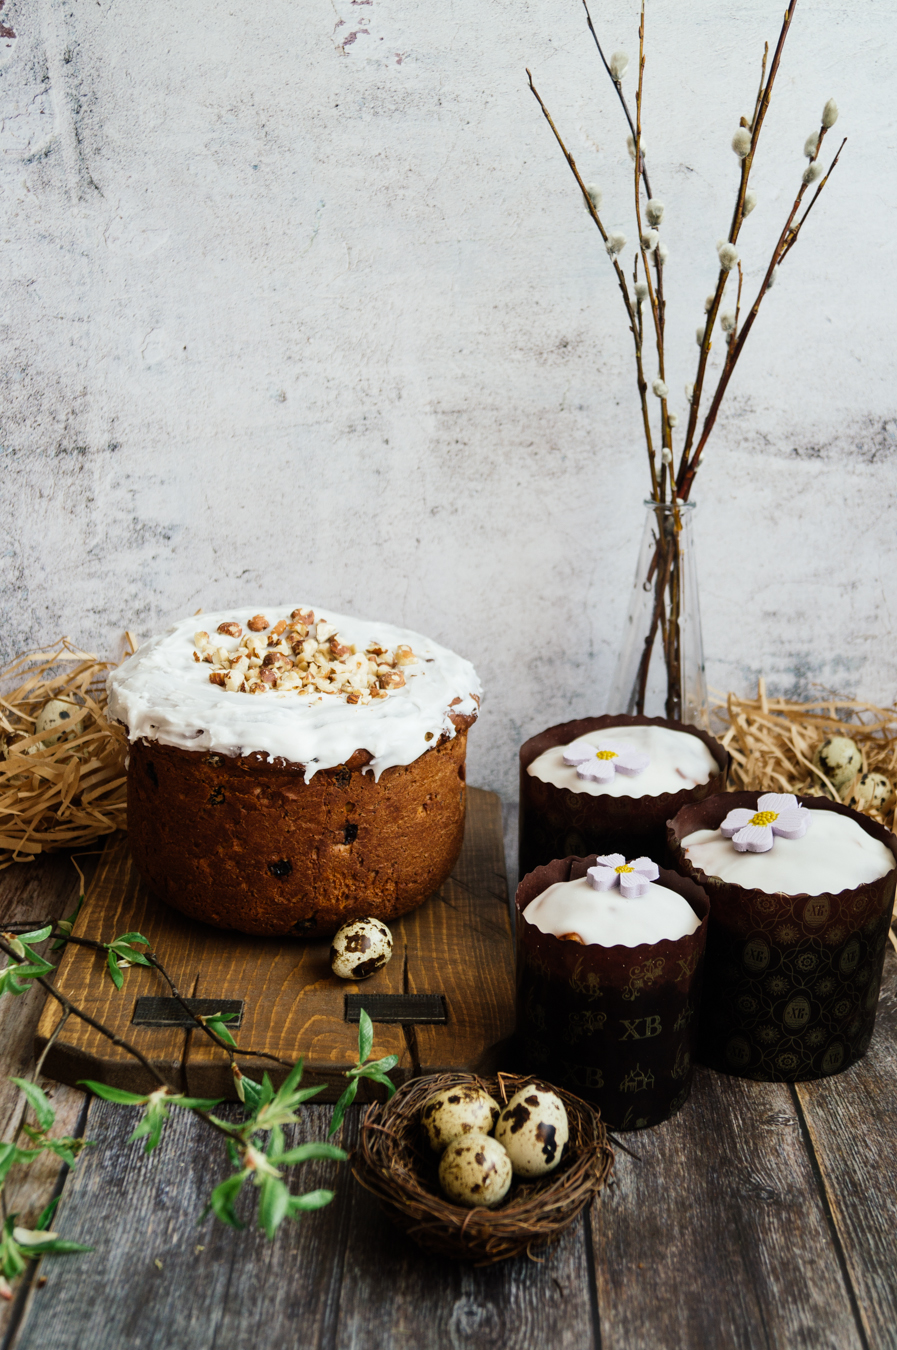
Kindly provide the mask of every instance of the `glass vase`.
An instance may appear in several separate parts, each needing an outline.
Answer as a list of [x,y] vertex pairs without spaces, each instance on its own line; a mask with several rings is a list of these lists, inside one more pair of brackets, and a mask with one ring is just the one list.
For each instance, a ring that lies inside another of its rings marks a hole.
[[708,714],[703,647],[693,533],[694,503],[656,503],[649,500],[635,581],[608,704],[608,712],[663,717],[708,728]]

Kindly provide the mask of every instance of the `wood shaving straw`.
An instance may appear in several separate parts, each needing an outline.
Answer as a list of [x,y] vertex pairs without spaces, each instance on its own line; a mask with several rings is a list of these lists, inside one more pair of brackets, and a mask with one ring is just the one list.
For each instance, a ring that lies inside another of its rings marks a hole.
[[[732,758],[728,782],[730,790],[762,790],[828,796],[835,800],[848,801],[856,780],[839,794],[825,775],[812,763],[816,750],[829,735],[847,736],[855,742],[863,755],[862,772],[882,773],[894,786],[897,775],[897,708],[883,708],[863,702],[830,697],[809,704],[768,697],[761,677],[756,699],[739,698],[731,692],[714,706],[714,716],[722,726],[717,734]],[[867,809],[864,813],[897,833],[897,797],[893,791],[882,810]]]
[[[62,638],[52,648],[22,654],[0,673],[0,789],[0,870],[17,861],[31,861],[39,853],[85,844],[126,825],[125,757],[128,748],[124,729],[107,721],[105,678],[116,663],[102,661]],[[42,708],[51,699],[69,700],[84,713],[75,712],[73,728],[55,744],[46,746],[34,729]]]

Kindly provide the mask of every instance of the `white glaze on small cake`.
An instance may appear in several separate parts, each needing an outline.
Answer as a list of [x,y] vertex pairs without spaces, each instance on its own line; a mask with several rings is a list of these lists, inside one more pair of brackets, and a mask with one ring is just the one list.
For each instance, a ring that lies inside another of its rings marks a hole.
[[665,939],[676,940],[694,933],[701,922],[684,897],[659,883],[649,882],[644,896],[625,900],[618,889],[599,893],[585,878],[551,885],[531,902],[524,911],[524,918],[542,932],[559,937],[574,933],[587,945],[635,947],[644,944],[653,944]]
[[891,849],[867,833],[857,821],[834,811],[813,810],[808,832],[800,839],[777,838],[770,852],[748,853],[736,851],[732,841],[723,837],[719,829],[696,831],[681,841],[686,856],[691,864],[711,876],[747,889],[757,889],[770,894],[783,893],[787,895],[837,893],[880,878],[896,865]]
[[[352,704],[341,694],[271,690],[260,695],[226,689],[210,682],[210,666],[195,656],[194,636],[199,627],[213,635],[215,644],[227,651],[238,646],[239,638],[217,632],[220,623],[235,623],[245,630],[260,608],[256,606],[186,618],[144,644],[109,677],[109,715],[127,726],[131,741],[141,738],[181,748],[235,756],[261,753],[305,766],[306,782],[319,770],[343,764],[360,748],[374,756],[368,769],[378,780],[385,768],[413,763],[445,734],[451,739],[457,733],[450,714],[476,716],[481,685],[470,662],[416,632],[383,623],[365,621],[317,609],[317,618],[337,628],[342,642],[364,652],[373,642],[392,652],[401,644],[411,647],[418,660],[409,668],[406,683],[371,702]],[[260,610],[272,627],[290,616],[295,606],[270,606]]]
[[617,775],[607,783],[595,782],[578,776],[576,767],[564,763],[564,745],[551,747],[535,759],[527,768],[528,773],[544,782],[579,793],[633,798],[679,792],[707,782],[720,769],[713,755],[701,739],[689,733],[665,727],[633,725],[608,727],[576,737],[577,742],[586,741],[596,746],[603,741],[620,742],[629,748],[645,752],[649,757],[649,766],[636,776]]

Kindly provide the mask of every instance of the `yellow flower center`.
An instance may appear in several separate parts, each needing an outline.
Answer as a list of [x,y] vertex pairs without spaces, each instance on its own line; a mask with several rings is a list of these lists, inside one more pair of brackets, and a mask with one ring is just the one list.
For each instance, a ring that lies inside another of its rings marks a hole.
[[779,813],[771,811],[762,811],[755,814],[750,820],[748,824],[752,826],[768,826],[778,819]]
[[609,750],[596,750],[596,757],[601,760],[611,760],[614,758],[618,757],[617,752]]
[[627,864],[616,866],[615,871],[617,873],[632,873],[635,869],[631,866]]

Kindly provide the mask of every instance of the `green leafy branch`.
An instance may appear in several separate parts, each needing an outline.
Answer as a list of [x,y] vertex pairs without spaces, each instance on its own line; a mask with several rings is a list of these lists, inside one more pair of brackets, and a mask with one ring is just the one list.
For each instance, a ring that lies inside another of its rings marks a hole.
[[[78,1155],[91,1142],[66,1136],[52,1138],[48,1135],[55,1122],[55,1110],[43,1090],[32,1081],[14,1077],[9,1080],[16,1085],[25,1097],[34,1114],[36,1126],[29,1126],[23,1121],[14,1141],[0,1143],[0,1196],[12,1166],[28,1166],[45,1153],[50,1151],[69,1167],[74,1166]],[[2,1292],[9,1293],[8,1282],[24,1273],[27,1261],[34,1261],[45,1255],[58,1255],[89,1251],[93,1248],[61,1238],[48,1228],[60,1197],[55,1197],[42,1212],[32,1230],[16,1224],[18,1214],[5,1212],[0,1240],[0,1276],[8,1285]],[[18,1138],[23,1132],[31,1142],[31,1147],[19,1147]]]
[[333,1134],[341,1127],[347,1108],[354,1102],[358,1089],[359,1081],[363,1078],[376,1082],[386,1087],[388,1099],[397,1091],[388,1076],[388,1071],[395,1067],[398,1062],[398,1055],[389,1055],[370,1063],[366,1063],[373,1046],[373,1024],[365,1010],[361,1009],[359,1013],[358,1062],[346,1074],[350,1081],[334,1108],[329,1135]]
[[[193,1013],[146,938],[136,931],[123,934],[106,944],[75,936],[72,930],[84,899],[83,888],[77,909],[65,920],[36,927],[14,924],[9,928],[28,927],[26,932],[0,934],[0,949],[10,960],[0,975],[0,992],[19,996],[37,983],[61,1005],[63,1014],[42,1055],[34,1077],[69,1016],[76,1016],[136,1059],[159,1086],[144,1094],[131,1093],[91,1080],[82,1080],[85,1087],[111,1103],[145,1108],[130,1141],[144,1140],[147,1154],[158,1146],[173,1109],[189,1110],[223,1137],[234,1172],[215,1188],[201,1217],[213,1212],[221,1221],[239,1229],[244,1226],[234,1209],[238,1196],[250,1182],[258,1191],[258,1223],[271,1239],[285,1218],[297,1219],[331,1202],[334,1192],[322,1188],[294,1195],[284,1179],[284,1169],[316,1160],[345,1161],[348,1155],[333,1143],[312,1143],[287,1148],[284,1129],[299,1123],[298,1109],[323,1087],[301,1088],[303,1060],[294,1065],[271,1054],[238,1047],[227,1025],[235,1015],[220,1012],[205,1016]],[[117,990],[123,988],[125,971],[135,965],[155,968],[200,1029],[228,1054],[237,1095],[245,1110],[245,1119],[235,1122],[212,1114],[222,1099],[194,1098],[175,1090],[139,1048],[120,1037],[58,991],[47,979],[56,967],[33,949],[52,935],[55,951],[71,942],[106,953],[106,969]],[[4,1225],[0,1246],[0,1278],[13,1278],[25,1268],[24,1261],[46,1254],[91,1250],[59,1239],[48,1227],[57,1200],[44,1211],[34,1231],[15,1225],[16,1215],[7,1215],[3,1189],[10,1168],[49,1150],[71,1167],[88,1141],[47,1136],[55,1118],[52,1106],[36,1082],[14,1079],[35,1114],[36,1128],[23,1123],[20,1127],[33,1146],[25,1149],[16,1142],[0,1145],[0,1201],[3,1205]],[[394,1054],[367,1063],[373,1047],[373,1025],[364,1010],[360,1013],[357,1064],[347,1072],[349,1083],[334,1111],[330,1134],[338,1130],[363,1078],[383,1084],[390,1096],[396,1090],[387,1075],[399,1060]],[[241,1072],[236,1055],[267,1058],[290,1067],[284,1083],[277,1090],[265,1072],[260,1083]]]

